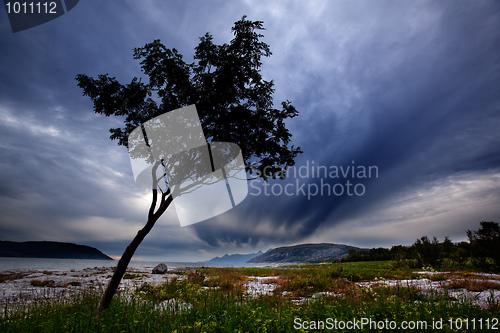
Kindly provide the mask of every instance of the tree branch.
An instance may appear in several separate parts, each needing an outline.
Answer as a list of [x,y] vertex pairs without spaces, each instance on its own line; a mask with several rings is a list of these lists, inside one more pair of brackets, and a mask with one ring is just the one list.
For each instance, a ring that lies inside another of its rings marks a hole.
[[160,164],[160,162],[155,163],[155,164],[152,169],[152,177],[153,181],[152,183],[154,187],[152,190],[153,197],[152,198],[152,202],[149,211],[148,216],[148,220],[149,220],[153,217],[157,202],[157,196],[158,192],[157,187],[157,183],[158,183],[156,175],[156,171]]

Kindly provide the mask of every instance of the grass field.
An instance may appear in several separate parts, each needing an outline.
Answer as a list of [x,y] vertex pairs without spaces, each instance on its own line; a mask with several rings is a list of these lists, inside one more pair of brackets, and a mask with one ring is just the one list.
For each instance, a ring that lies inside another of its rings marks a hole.
[[[473,277],[470,273],[458,272],[431,275],[427,280],[437,282],[448,282],[439,289],[428,288],[424,290],[409,284],[386,284],[390,280],[424,280],[423,276],[407,268],[395,268],[391,262],[354,262],[338,264],[321,264],[266,268],[198,268],[205,278],[198,281],[188,281],[186,272],[177,272],[179,276],[159,285],[141,283],[140,274],[136,278],[136,287],[125,290],[115,296],[111,308],[97,317],[95,313],[101,290],[88,287],[72,298],[49,298],[26,307],[21,306],[6,312],[0,323],[0,332],[223,332],[291,332],[331,330],[340,331],[350,325],[354,325],[353,331],[401,332],[401,324],[415,329],[409,331],[471,331],[500,329],[498,321],[500,310],[498,302],[492,299],[485,308],[452,296],[452,292],[469,288],[477,292],[488,290],[495,286],[496,280]],[[260,281],[264,285],[273,287],[264,292],[250,292],[251,281]]]

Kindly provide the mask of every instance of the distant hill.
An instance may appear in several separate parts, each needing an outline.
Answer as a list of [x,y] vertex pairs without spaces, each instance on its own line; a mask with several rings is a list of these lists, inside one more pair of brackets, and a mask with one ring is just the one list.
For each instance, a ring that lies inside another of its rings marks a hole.
[[246,254],[234,254],[230,255],[226,254],[222,257],[216,257],[206,262],[215,263],[245,263],[251,259],[255,257],[264,254],[262,253],[264,252],[260,251],[258,253]]
[[11,242],[13,241],[0,241],[0,257],[20,257],[43,258],[81,259],[114,260],[95,248],[88,246],[69,243],[45,241]]
[[344,257],[347,256],[349,250],[353,249],[356,250],[362,250],[361,248],[340,244],[321,243],[319,244],[304,244],[293,246],[281,247],[272,249],[261,255],[255,257],[249,260],[248,263],[310,263],[331,262]]

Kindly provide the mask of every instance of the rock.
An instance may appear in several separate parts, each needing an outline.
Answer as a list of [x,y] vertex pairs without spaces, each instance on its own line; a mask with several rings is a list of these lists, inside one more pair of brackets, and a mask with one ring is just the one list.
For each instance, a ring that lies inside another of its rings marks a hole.
[[164,274],[166,273],[168,269],[166,264],[162,263],[154,267],[152,271],[152,274]]
[[352,282],[346,278],[342,278],[342,280],[345,284],[350,285]]
[[204,281],[205,277],[203,274],[195,270],[193,270],[188,273],[188,281],[191,282],[200,282]]

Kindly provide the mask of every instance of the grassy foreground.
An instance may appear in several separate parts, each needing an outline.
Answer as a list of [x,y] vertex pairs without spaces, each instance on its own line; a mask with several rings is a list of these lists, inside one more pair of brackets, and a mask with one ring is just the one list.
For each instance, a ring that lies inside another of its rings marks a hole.
[[[138,289],[123,292],[115,297],[110,309],[97,318],[95,312],[100,294],[98,290],[84,290],[76,297],[69,299],[52,299],[38,303],[28,309],[18,308],[1,319],[0,332],[212,332],[293,332],[325,330],[340,331],[348,323],[361,325],[361,321],[365,319],[365,326],[354,326],[351,331],[400,332],[403,323],[414,329],[408,331],[461,331],[489,331],[495,328],[500,329],[498,304],[494,304],[487,310],[467,302],[459,302],[449,297],[446,292],[429,291],[423,292],[415,288],[398,286],[388,287],[358,288],[354,282],[386,278],[412,278],[415,274],[407,268],[397,269],[389,262],[369,262],[294,266],[286,268],[208,268],[198,269],[208,278],[203,281],[193,282],[180,278],[161,285],[142,284],[138,279]],[[256,276],[269,276],[277,287],[268,295],[255,296],[247,292],[244,284]],[[368,319],[372,324],[371,328],[367,323]]]

